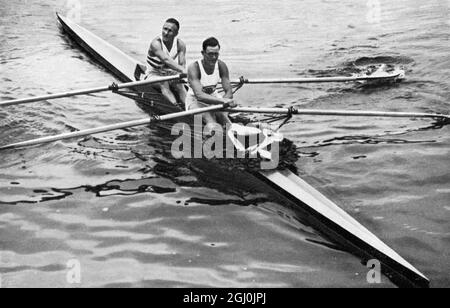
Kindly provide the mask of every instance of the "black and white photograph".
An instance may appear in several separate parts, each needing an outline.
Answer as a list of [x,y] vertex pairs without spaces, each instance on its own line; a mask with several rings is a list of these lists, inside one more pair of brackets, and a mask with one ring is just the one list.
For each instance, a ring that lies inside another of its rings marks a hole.
[[279,0],[107,0],[0,0],[0,288],[163,288],[177,292],[169,299],[175,304],[234,304],[267,305],[279,300],[271,293],[280,289],[343,288],[450,288],[450,0]]

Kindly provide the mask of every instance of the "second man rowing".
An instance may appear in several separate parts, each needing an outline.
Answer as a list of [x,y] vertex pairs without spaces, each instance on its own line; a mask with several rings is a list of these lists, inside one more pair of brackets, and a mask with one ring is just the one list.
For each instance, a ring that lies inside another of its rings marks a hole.
[[[170,18],[164,23],[161,35],[152,40],[148,53],[147,60],[147,74],[146,78],[157,76],[158,77],[176,75],[180,73],[186,73],[186,45],[181,39],[177,38],[179,32],[180,26],[179,22],[176,19]],[[158,85],[164,97],[170,102],[175,105],[177,105],[177,99],[174,94],[176,93],[180,101],[184,104],[186,99],[186,91],[183,84],[165,82]]]
[[[223,61],[219,60],[220,44],[216,38],[210,37],[203,42],[202,51],[203,58],[189,65],[188,70],[188,80],[190,87],[186,99],[186,110],[202,108],[207,106],[228,103],[231,108],[237,106],[233,99],[233,94],[229,76],[229,71],[227,66]],[[202,114],[203,120],[206,124],[206,131],[212,131],[218,122],[222,125],[231,124],[228,113],[219,112],[207,113]],[[217,87],[220,82],[224,91],[223,96],[219,94]]]

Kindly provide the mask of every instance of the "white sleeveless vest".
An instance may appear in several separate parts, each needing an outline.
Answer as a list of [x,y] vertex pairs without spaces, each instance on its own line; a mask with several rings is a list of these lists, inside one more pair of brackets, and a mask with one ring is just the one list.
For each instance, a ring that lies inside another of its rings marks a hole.
[[[217,85],[221,82],[221,80],[218,62],[215,65],[213,73],[210,76],[206,73],[202,63],[202,60],[198,60],[197,63],[199,67],[200,71],[200,82],[203,88],[203,92],[204,92],[211,95],[216,92]],[[195,95],[192,89],[189,89],[189,94]]]
[[[162,36],[160,36],[159,39],[161,43],[164,54],[165,52],[171,59],[176,60],[178,56],[178,38],[176,37],[175,36],[174,41],[171,50],[169,51],[163,41]],[[150,54],[150,49],[147,56],[147,65],[149,69],[151,69],[162,70],[168,68],[161,61],[158,57],[152,56]]]
[[[216,64],[213,72],[210,76],[205,71],[202,63],[202,59],[197,61],[200,71],[200,82],[205,93],[212,95],[216,97],[222,97],[217,90],[217,86],[221,81],[220,73],[219,68],[218,61]],[[186,110],[189,110],[191,105],[194,103],[198,103],[197,99],[193,90],[189,88],[186,99]]]

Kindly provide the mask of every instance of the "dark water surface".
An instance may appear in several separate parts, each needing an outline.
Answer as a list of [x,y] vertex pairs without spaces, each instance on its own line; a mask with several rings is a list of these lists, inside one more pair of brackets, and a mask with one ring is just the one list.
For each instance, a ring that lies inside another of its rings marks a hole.
[[[157,151],[163,140],[150,128],[136,128],[99,135],[86,141],[67,141],[0,154],[0,281],[2,287],[70,287],[66,279],[68,260],[79,260],[82,271],[82,286],[326,287],[367,287],[365,267],[352,255],[332,248],[312,230],[287,217],[282,208],[258,196],[229,191],[226,180],[221,185],[175,162]],[[385,63],[404,67],[408,78],[400,84],[373,88],[359,88],[352,84],[246,86],[237,93],[237,101],[246,106],[291,106],[324,109],[351,109],[450,113],[450,22],[448,2],[440,0],[362,1],[289,0],[278,2],[264,0],[236,1],[82,1],[79,7],[80,23],[132,56],[144,61],[150,39],[158,35],[163,21],[172,15],[181,21],[181,36],[187,42],[189,63],[199,57],[201,41],[212,34],[222,42],[221,58],[228,63],[233,78],[243,75],[249,78],[339,75],[367,65]],[[430,278],[433,286],[450,287],[450,187],[450,128],[428,120],[319,117],[297,117],[281,131],[298,146],[302,158],[296,163],[301,176],[337,203]],[[75,1],[48,1],[44,4],[22,0],[0,1],[0,100],[110,84],[115,79],[78,49],[60,32],[54,12],[71,13]],[[146,115],[130,100],[106,93],[0,109],[0,144],[141,118]],[[394,286],[383,276],[381,287]]]

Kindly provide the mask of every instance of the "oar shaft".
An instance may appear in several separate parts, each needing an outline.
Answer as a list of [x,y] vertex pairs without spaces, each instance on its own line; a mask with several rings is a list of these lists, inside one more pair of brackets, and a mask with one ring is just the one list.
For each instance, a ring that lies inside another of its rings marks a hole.
[[21,99],[18,99],[0,102],[0,107],[3,107],[17,105],[31,103],[41,101],[74,96],[79,95],[83,95],[115,90],[117,89],[130,88],[158,83],[169,81],[178,80],[185,77],[184,73],[179,75],[148,79],[143,81],[138,81],[119,84],[115,84],[108,86],[99,87],[72,91],[33,97]]
[[299,110],[298,114],[311,115],[318,115],[341,116],[350,116],[373,117],[387,117],[410,118],[449,118],[449,116],[440,114],[417,113],[403,112],[393,112],[371,111],[355,111],[351,112],[335,110],[330,110],[319,112],[321,111],[309,110]]
[[247,108],[237,107],[227,111],[234,112],[253,113],[276,114],[310,115],[337,116],[351,116],[374,117],[389,117],[412,118],[443,118],[450,119],[450,115],[423,113],[397,112],[369,111],[357,111],[335,110],[327,110],[305,109],[298,109],[276,108]]
[[91,94],[105,91],[109,90],[109,87],[100,87],[96,88],[86,89],[68,92],[63,92],[55,94],[51,94],[43,96],[39,96],[22,99],[18,99],[1,102],[0,103],[0,107],[3,107],[17,105],[30,103],[42,101],[55,99],[62,98],[79,95]]
[[103,132],[132,127],[142,125],[149,124],[151,120],[149,119],[144,119],[140,120],[122,123],[118,124],[105,126],[97,128],[89,129],[84,130],[75,132],[62,134],[54,136],[45,137],[27,141],[11,144],[6,146],[0,147],[0,150],[13,149],[17,148],[30,146],[68,139],[78,137],[82,137]]
[[[96,128],[90,129],[69,133],[62,134],[54,136],[45,137],[27,141],[21,142],[0,147],[0,150],[13,149],[29,146],[41,144],[78,137],[82,137],[99,133],[111,131],[121,129],[150,124],[154,119],[149,118],[120,123]],[[174,113],[169,114],[158,117],[156,121],[165,121],[169,120],[193,115],[207,112],[211,112],[218,111],[227,107],[225,103],[224,105],[215,105],[203,108],[196,109]]]

